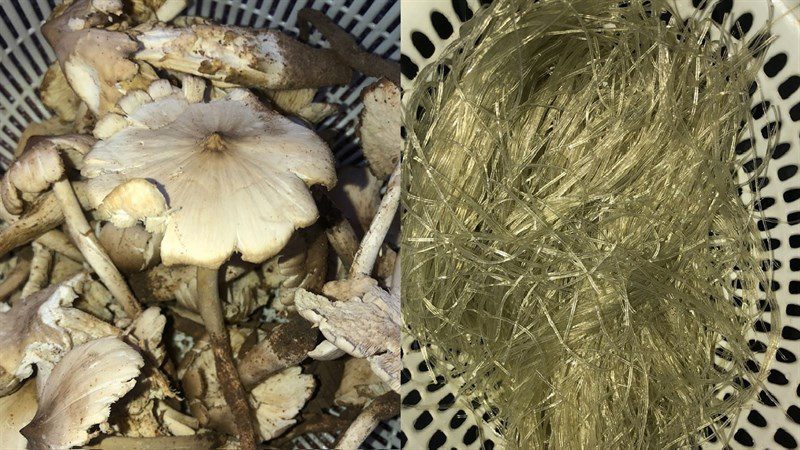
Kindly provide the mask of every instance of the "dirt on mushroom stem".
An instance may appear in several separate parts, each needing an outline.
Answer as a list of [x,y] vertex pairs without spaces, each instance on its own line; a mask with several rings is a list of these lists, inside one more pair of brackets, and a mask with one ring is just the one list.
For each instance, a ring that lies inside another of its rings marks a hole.
[[233,359],[228,330],[224,322],[224,317],[219,295],[218,270],[197,267],[198,309],[207,329],[210,343],[214,355],[216,370],[225,398],[234,416],[238,419],[236,423],[238,436],[243,450],[255,450],[259,441],[254,425],[254,419],[252,411],[248,402],[248,398]]

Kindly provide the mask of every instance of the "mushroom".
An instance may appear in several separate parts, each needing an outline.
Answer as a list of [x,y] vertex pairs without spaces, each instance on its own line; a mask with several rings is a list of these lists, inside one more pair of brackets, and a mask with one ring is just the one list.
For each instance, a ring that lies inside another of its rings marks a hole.
[[107,223],[102,226],[98,235],[99,242],[107,252],[112,261],[119,269],[123,273],[127,274],[144,271],[156,265],[160,260],[159,246],[162,235],[149,233],[144,226],[138,224],[127,228],[119,228],[112,223]]
[[340,27],[321,11],[305,8],[299,11],[297,18],[301,40],[307,40],[309,35],[308,24],[312,24],[324,36],[339,59],[350,67],[368,76],[389,79],[399,86],[400,76],[400,66],[398,62],[387,60],[365,51],[360,48],[353,37]]
[[141,48],[134,56],[137,60],[146,62],[158,68],[167,69],[204,77],[226,86],[236,85],[269,89],[292,89],[309,88],[350,83],[352,72],[341,64],[331,50],[314,48],[304,44],[285,34],[274,30],[262,30],[205,23],[194,23],[181,28],[163,24],[154,24],[137,27],[131,34],[140,43]]
[[259,426],[259,431],[263,439],[272,439],[284,432],[296,423],[295,418],[313,393],[315,385],[314,378],[310,375],[302,374],[300,367],[295,366],[284,369],[256,386],[250,393],[250,401],[256,412],[256,416]]
[[387,386],[372,370],[369,363],[366,359],[356,358],[349,358],[345,363],[341,383],[335,394],[335,403],[339,405],[351,407],[362,407],[376,398],[384,394],[390,390]]
[[64,222],[64,216],[54,194],[45,194],[33,200],[25,212],[18,216],[10,214],[0,201],[0,215],[9,225],[0,232],[0,256],[4,255],[15,248],[24,245],[60,225]]
[[[312,394],[315,385],[313,376],[301,373],[299,366],[281,368],[270,376],[264,377],[249,389],[248,402],[254,409],[259,433],[262,439],[271,439],[278,435],[295,423],[294,418]],[[203,425],[227,432],[233,431],[236,422],[242,420],[226,403],[221,393],[222,389],[217,380],[216,371],[210,343],[203,337],[185,358],[179,371],[190,408]],[[239,354],[245,340],[246,330],[239,328],[232,328],[230,334],[233,351]],[[281,365],[282,361],[271,361],[263,360],[275,369]],[[282,340],[289,338],[286,333]]]
[[79,275],[63,283],[52,286],[23,299],[8,310],[0,313],[0,396],[10,393],[20,385],[21,381],[32,375],[34,364],[39,364],[39,375],[49,369],[48,365],[58,360],[62,353],[72,348],[72,346],[95,338],[118,334],[119,330],[109,324],[71,306],[85,278],[85,275]]
[[277,325],[270,333],[268,338],[261,340],[241,356],[237,368],[241,379],[246,389],[251,389],[261,383],[271,375],[279,371],[300,364],[306,357],[307,353],[313,349],[316,343],[317,333],[309,327],[307,323],[295,315],[289,317],[288,322]]
[[279,110],[287,114],[299,117],[313,124],[316,124],[339,111],[338,105],[328,103],[313,102],[317,90],[312,88],[305,89],[283,90],[269,90],[265,92],[266,95]]
[[31,262],[30,271],[28,279],[20,294],[23,299],[47,286],[53,258],[53,254],[49,249],[35,241],[32,243],[33,255]]
[[138,66],[128,58],[137,50],[137,43],[122,32],[95,28],[107,25],[112,17],[121,15],[123,11],[123,4],[121,0],[77,0],[67,6],[58,8],[51,17],[41,28],[46,39],[55,51],[65,77],[74,91],[94,114],[103,115],[115,104],[122,94],[118,87],[118,82],[133,78],[138,72]]
[[[45,106],[50,110],[56,113],[61,122],[74,122],[78,116],[78,109],[81,101],[70,86],[59,64],[54,62],[47,70],[44,75],[40,88],[39,96]],[[43,134],[58,134],[51,131]],[[65,130],[61,132],[66,132],[69,130]]]
[[27,448],[27,440],[19,431],[33,419],[37,409],[37,395],[36,384],[32,379],[23,384],[21,388],[9,395],[0,398],[0,438],[0,448],[7,450],[23,450]]
[[135,23],[142,23],[154,21],[169,22],[175,18],[187,5],[187,0],[130,0],[130,7],[131,11],[130,13]]
[[52,189],[68,227],[71,237],[87,261],[103,281],[131,318],[136,317],[141,310],[138,302],[130,291],[125,281],[97,240],[85,216],[71,183],[65,176],[65,165],[61,158],[60,151],[85,154],[94,141],[92,137],[81,135],[66,135],[54,137],[38,137],[29,141],[25,151],[11,166],[3,177],[2,198],[5,208],[13,213],[21,212],[24,206],[22,193],[37,193],[43,191],[52,183]]
[[362,91],[361,98],[364,107],[360,114],[358,132],[363,152],[369,163],[369,167],[372,172],[379,180],[383,180],[390,175],[400,159],[402,143],[400,138],[401,118],[401,107],[400,90],[397,84],[384,79],[375,82]]
[[107,426],[111,406],[133,388],[144,362],[140,354],[116,337],[107,337],[85,343],[66,353],[39,388],[39,408],[32,421],[22,429],[22,433],[27,439],[31,450],[68,448],[85,444]]
[[314,294],[305,290],[298,290],[295,296],[295,305],[302,316],[318,326],[327,340],[318,346],[310,355],[317,359],[330,359],[338,357],[345,353],[362,358],[367,358],[376,374],[389,384],[394,391],[399,390],[399,373],[401,369],[399,345],[400,330],[400,298],[376,286],[377,282],[368,279],[399,204],[400,190],[400,167],[398,163],[390,178],[386,192],[379,206],[378,211],[362,241],[351,266],[348,280],[328,283],[328,293],[340,298],[350,298],[332,303],[327,297]]
[[400,337],[400,300],[382,289],[376,287],[366,292],[362,297],[354,297],[346,301],[331,302],[328,298],[302,290],[297,291],[295,302],[299,313],[317,326],[329,342],[348,354],[360,358],[367,358],[376,374],[397,392],[400,386],[399,373],[401,369],[399,341]]
[[107,220],[117,227],[122,228],[132,227],[140,222],[144,223],[146,229],[151,232],[163,232],[165,216],[167,209],[167,205],[163,195],[155,185],[147,180],[134,178],[118,185],[107,194],[97,208],[98,217],[102,220]]
[[353,226],[358,236],[363,236],[368,229],[379,207],[383,182],[373,175],[370,168],[365,166],[346,166],[339,169],[337,186],[328,194],[331,200]]
[[[248,417],[250,413],[243,389],[234,365],[219,295],[218,268],[237,250],[245,261],[260,262],[275,255],[285,246],[296,229],[314,224],[318,214],[307,185],[333,186],[335,179],[332,154],[323,141],[310,130],[294,123],[264,106],[249,91],[234,89],[224,99],[191,103],[181,93],[157,98],[142,91],[130,92],[121,101],[129,125],[97,143],[84,159],[82,172],[88,179],[89,201],[97,206],[117,185],[134,178],[153,180],[174,212],[167,216],[160,257],[165,265],[184,264],[197,266],[197,308],[208,331],[217,361],[217,370],[227,401],[238,417]],[[249,420],[239,420],[239,436],[245,448],[255,448],[255,433]]]
[[15,257],[13,268],[3,273],[3,279],[0,285],[0,301],[7,299],[15,293],[19,288],[25,284],[30,272],[31,262],[33,254],[31,249],[27,247],[21,250]]

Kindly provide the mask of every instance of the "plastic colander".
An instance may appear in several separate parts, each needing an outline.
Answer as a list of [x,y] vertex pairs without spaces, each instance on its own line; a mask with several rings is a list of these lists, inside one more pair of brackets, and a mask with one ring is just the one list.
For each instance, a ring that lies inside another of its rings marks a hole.
[[[773,287],[779,309],[758,322],[748,337],[754,349],[769,341],[763,332],[780,326],[781,337],[776,358],[771,364],[769,376],[759,394],[732,424],[730,447],[764,449],[800,448],[800,174],[797,169],[800,164],[800,0],[672,0],[681,18],[697,14],[708,15],[732,33],[740,26],[745,39],[753,39],[772,15],[773,25],[771,30],[774,40],[767,51],[752,100],[755,141],[750,145],[746,139],[736,147],[751,168],[767,162],[767,169],[756,181],[761,185],[760,198],[743,198],[765,214],[758,224],[765,243],[772,251]],[[503,441],[494,431],[501,424],[494,422],[492,408],[474,398],[457,397],[459,379],[444,383],[444,362],[431,367],[429,359],[436,349],[420,349],[418,344],[409,340],[404,343],[404,364],[402,426],[408,449],[436,448],[474,450],[504,447]],[[436,59],[451,41],[457,38],[460,27],[492,0],[414,0],[402,4],[402,86],[407,89],[422,68]],[[779,119],[757,107],[763,100],[779,111]],[[777,143],[772,149],[766,147],[770,129],[778,130]],[[707,449],[724,448],[720,439],[702,445]],[[775,313],[780,314],[780,321],[775,321]]]
[[[55,59],[55,55],[40,32],[40,28],[58,1],[54,0],[0,0],[0,125],[0,173],[11,162],[18,139],[28,124],[48,119],[52,115],[41,103],[36,93],[46,69]],[[400,0],[191,0],[185,14],[210,18],[220,23],[258,28],[278,28],[297,37],[296,14],[301,8],[310,7],[324,12],[352,35],[364,49],[389,59],[398,60],[400,56]],[[325,101],[342,105],[342,112],[327,119],[318,125],[318,129],[339,129],[335,139],[329,143],[340,165],[359,163],[362,157],[355,131],[358,115],[362,107],[359,100],[361,90],[374,80],[360,76],[351,85],[320,90],[319,96]],[[380,449],[399,448],[399,422],[395,420],[380,425],[364,444],[364,448]],[[326,448],[336,439],[329,435],[307,435],[294,440],[297,449],[315,449]],[[321,43],[321,35],[317,31],[309,37],[312,44]]]

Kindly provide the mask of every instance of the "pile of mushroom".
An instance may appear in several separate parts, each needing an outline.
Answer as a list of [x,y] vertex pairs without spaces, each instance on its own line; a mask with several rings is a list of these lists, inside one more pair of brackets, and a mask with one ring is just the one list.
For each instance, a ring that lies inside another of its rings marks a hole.
[[[400,331],[399,263],[395,239],[400,191],[400,108],[397,63],[365,52],[322,12],[300,10],[300,39],[281,32],[220,25],[203,18],[180,16],[187,0],[63,0],[42,28],[58,59],[45,74],[39,97],[55,116],[44,122],[30,125],[18,145],[16,159],[3,173],[0,198],[0,448],[257,448],[266,442],[273,448],[291,448],[293,440],[307,433],[336,438],[333,448],[357,448],[378,423],[399,413]],[[368,165],[339,167],[323,136],[344,131],[316,129],[317,124],[340,112],[340,105],[317,101],[322,88],[351,83],[359,73],[377,80],[364,91],[357,133]],[[311,25],[325,37],[324,49],[307,44]]]

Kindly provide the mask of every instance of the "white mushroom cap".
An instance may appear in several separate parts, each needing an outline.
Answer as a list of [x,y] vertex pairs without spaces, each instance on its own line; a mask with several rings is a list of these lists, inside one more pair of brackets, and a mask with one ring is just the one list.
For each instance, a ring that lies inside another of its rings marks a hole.
[[151,179],[164,195],[172,212],[167,220],[160,254],[165,265],[186,264],[217,269],[236,250],[246,261],[260,262],[278,253],[288,241],[295,229],[315,223],[319,212],[307,187],[316,184],[332,187],[336,180],[332,154],[324,142],[312,131],[285,118],[266,108],[248,91],[234,90],[226,98],[206,103],[194,103],[171,97],[142,105],[127,118],[134,124],[97,143],[84,160],[83,175],[89,178],[89,200],[96,206],[117,185],[133,178]]
[[0,395],[14,389],[21,381],[33,374],[33,364],[39,364],[40,375],[65,352],[77,344],[101,337],[117,334],[118,329],[90,315],[70,306],[76,297],[76,291],[86,275],[78,275],[65,282],[38,292],[20,301],[8,311],[0,313]]
[[141,220],[149,231],[158,232],[163,231],[164,221],[164,216],[167,211],[167,203],[159,189],[152,182],[139,178],[133,178],[117,186],[107,194],[97,209],[98,217],[103,220],[108,220],[117,227],[122,228],[132,227]]
[[360,123],[358,131],[363,152],[369,163],[370,169],[378,179],[383,180],[391,174],[399,161],[400,157],[402,142],[400,138],[401,118],[401,103],[399,86],[387,80],[379,80],[362,91],[362,100],[364,107],[360,115]]
[[98,425],[102,428],[108,421],[111,406],[133,388],[144,364],[142,356],[135,350],[116,337],[109,337],[88,342],[73,349],[59,361],[40,390],[38,411],[31,423],[22,429],[22,434],[28,439],[31,450],[68,448],[82,445],[98,434],[99,430],[93,431]]
[[12,394],[4,397],[0,397],[0,449],[8,450],[27,449],[27,440],[19,431],[32,420],[37,410],[37,394],[36,383],[32,380],[26,383],[18,390]]
[[22,193],[33,194],[46,190],[52,183],[61,179],[64,175],[66,168],[59,152],[63,151],[70,160],[82,158],[83,154],[87,152],[95,141],[91,136],[73,134],[69,135],[46,137],[34,136],[29,139],[23,152],[4,174],[0,191],[5,209],[12,214],[18,214],[23,210]]

